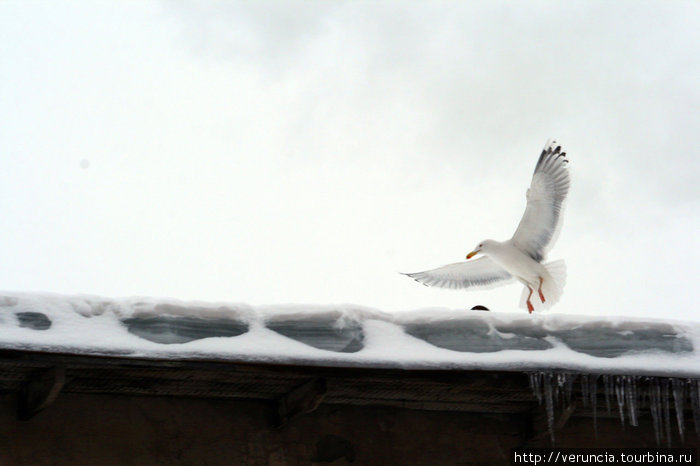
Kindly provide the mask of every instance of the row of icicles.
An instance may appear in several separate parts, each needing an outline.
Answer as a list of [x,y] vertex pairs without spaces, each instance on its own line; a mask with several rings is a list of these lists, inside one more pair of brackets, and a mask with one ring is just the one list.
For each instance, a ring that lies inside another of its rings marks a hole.
[[[569,407],[572,400],[574,383],[578,378],[583,406],[591,408],[596,438],[597,436],[597,407],[599,385],[602,385],[608,416],[615,408],[619,414],[621,422],[624,426],[626,418],[631,426],[638,426],[640,403],[647,402],[653,423],[657,446],[665,440],[667,446],[671,446],[671,424],[676,423],[682,443],[685,437],[685,426],[684,411],[687,401],[690,401],[696,434],[700,435],[700,380],[694,379],[641,376],[583,374],[548,372],[529,372],[530,385],[540,405],[544,402],[549,433],[553,444],[555,440],[554,431],[554,409],[557,402]],[[675,422],[672,421],[671,400],[675,413]]]

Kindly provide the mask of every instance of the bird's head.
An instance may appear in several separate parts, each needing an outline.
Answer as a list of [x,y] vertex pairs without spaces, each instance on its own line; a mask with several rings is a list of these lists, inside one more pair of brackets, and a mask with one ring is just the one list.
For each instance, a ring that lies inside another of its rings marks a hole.
[[477,245],[471,252],[467,254],[466,259],[469,259],[480,253],[487,255],[491,251],[494,241],[492,240],[484,240]]

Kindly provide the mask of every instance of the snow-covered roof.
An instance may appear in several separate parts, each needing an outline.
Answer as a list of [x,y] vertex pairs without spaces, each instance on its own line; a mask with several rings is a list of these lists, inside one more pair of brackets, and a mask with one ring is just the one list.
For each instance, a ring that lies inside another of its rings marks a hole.
[[391,314],[364,307],[348,305],[337,306],[299,305],[255,306],[244,304],[187,302],[139,298],[111,299],[89,296],[69,296],[4,292],[0,298],[0,348],[63,353],[173,359],[199,359],[282,364],[300,364],[347,367],[408,368],[414,369],[555,370],[688,377],[700,376],[700,324],[611,317],[567,315],[553,311],[543,314],[507,313],[461,310],[429,309]]

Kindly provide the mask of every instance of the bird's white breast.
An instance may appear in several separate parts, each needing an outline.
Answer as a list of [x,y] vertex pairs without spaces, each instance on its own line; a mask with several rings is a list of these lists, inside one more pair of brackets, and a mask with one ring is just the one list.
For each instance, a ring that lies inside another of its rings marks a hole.
[[533,286],[538,284],[540,276],[545,276],[546,270],[541,264],[513,245],[508,241],[496,245],[489,253],[490,258],[519,280],[526,282]]

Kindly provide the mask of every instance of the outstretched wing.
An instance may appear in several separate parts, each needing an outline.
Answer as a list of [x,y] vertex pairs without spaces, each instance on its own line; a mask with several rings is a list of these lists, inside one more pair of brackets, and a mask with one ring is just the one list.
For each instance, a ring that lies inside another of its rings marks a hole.
[[537,163],[530,187],[527,192],[527,204],[525,212],[511,240],[514,245],[537,261],[542,261],[549,247],[553,244],[561,225],[561,216],[563,208],[563,204],[569,190],[570,182],[566,153],[561,151],[561,146],[552,141],[545,146]]
[[500,282],[504,282],[514,279],[509,273],[487,257],[485,256],[480,258],[469,261],[454,263],[430,270],[421,272],[404,274],[427,286],[432,286],[455,289],[462,288],[470,288],[488,286]]

